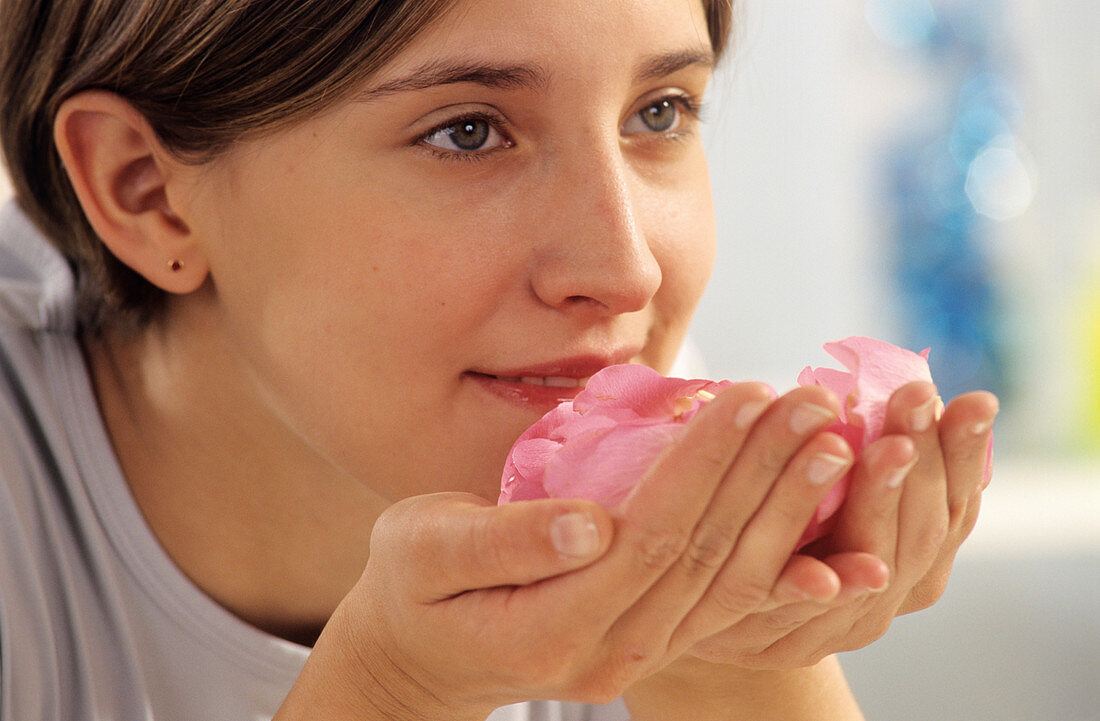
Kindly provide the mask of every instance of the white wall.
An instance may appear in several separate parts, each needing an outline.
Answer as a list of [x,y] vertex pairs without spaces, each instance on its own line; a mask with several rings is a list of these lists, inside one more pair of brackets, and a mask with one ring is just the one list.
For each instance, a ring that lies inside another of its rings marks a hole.
[[867,118],[852,106],[854,54],[850,38],[858,8],[851,3],[803,2],[744,2],[741,7],[741,37],[713,85],[708,136],[720,244],[715,274],[697,316],[692,333],[716,377],[763,379],[784,390],[806,363],[827,361],[820,350],[821,343],[851,335],[889,336],[890,320],[875,312],[883,292],[864,270],[877,259],[861,197],[866,180],[861,160]]

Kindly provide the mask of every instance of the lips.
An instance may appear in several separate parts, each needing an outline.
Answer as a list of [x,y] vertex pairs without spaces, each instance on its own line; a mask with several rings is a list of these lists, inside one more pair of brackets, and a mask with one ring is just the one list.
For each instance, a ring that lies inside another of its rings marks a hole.
[[498,380],[511,383],[522,383],[549,387],[568,388],[583,388],[585,384],[590,376],[582,378],[574,378],[563,376],[545,376],[541,377],[535,376],[514,377],[504,376],[489,376]]
[[610,365],[629,362],[640,350],[632,348],[609,354],[579,356],[520,367],[478,369],[465,372],[464,376],[475,382],[484,390],[507,401],[542,413],[563,401],[572,399],[581,391],[589,378],[597,372]]

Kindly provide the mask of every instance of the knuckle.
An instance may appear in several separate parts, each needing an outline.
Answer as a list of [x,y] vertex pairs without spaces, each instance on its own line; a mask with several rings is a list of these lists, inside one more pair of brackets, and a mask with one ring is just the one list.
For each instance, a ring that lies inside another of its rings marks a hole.
[[926,520],[925,526],[914,541],[913,551],[915,556],[925,562],[929,562],[939,556],[949,533],[949,523],[946,515],[937,514]]
[[710,592],[713,602],[723,611],[733,616],[744,616],[760,607],[769,597],[771,590],[770,585],[758,578],[744,579],[739,582],[734,583],[726,581],[715,584]]
[[609,703],[620,697],[629,685],[646,674],[651,670],[655,656],[653,651],[641,646],[633,646],[604,654],[599,663],[584,672],[573,674],[564,687],[569,699],[590,704],[604,704]]
[[670,566],[683,554],[688,542],[687,534],[682,529],[654,529],[645,531],[639,534],[635,542],[638,557],[645,568],[656,570],[663,570]]
[[976,526],[979,515],[979,504],[973,500],[966,508],[959,523],[959,535],[962,540],[969,536]]
[[706,475],[716,475],[725,472],[732,460],[727,450],[728,449],[715,447],[708,445],[696,451],[695,457]]
[[704,522],[694,531],[682,557],[684,563],[689,573],[694,574],[701,571],[714,571],[722,566],[732,550],[738,536],[722,525]]
[[777,612],[765,614],[762,619],[763,626],[769,631],[774,633],[785,634],[795,630],[803,625],[806,621],[805,616],[800,614]]
[[633,644],[617,653],[609,665],[614,676],[625,681],[640,677],[653,668],[658,657],[655,649],[644,644]]
[[757,464],[761,472],[769,479],[778,476],[786,466],[789,460],[789,453],[784,449],[775,444],[768,443],[760,452],[757,460]]
[[946,590],[947,580],[947,574],[942,574],[934,577],[925,579],[911,590],[906,606],[907,610],[916,611],[927,609],[936,603]]
[[892,618],[877,618],[865,619],[854,627],[847,637],[841,640],[835,651],[855,651],[866,647],[884,636],[890,627]]
[[537,652],[526,654],[523,663],[510,666],[506,671],[512,675],[509,680],[514,687],[533,692],[556,692],[573,687],[583,675],[582,659],[588,658],[588,654],[591,649],[575,634],[555,634],[551,631],[543,637]]
[[422,522],[410,522],[410,518],[415,518],[415,514],[410,514],[409,509],[412,504],[406,500],[391,505],[380,514],[371,530],[370,541],[371,557],[382,555],[410,558],[415,558],[430,552],[432,537]]
[[813,508],[812,504],[807,503],[808,496],[796,500],[802,501],[802,505],[793,504],[789,501],[778,503],[773,506],[772,511],[775,515],[777,523],[776,527],[802,529],[810,522]]
[[493,514],[478,514],[470,527],[471,539],[471,548],[478,559],[490,571],[500,575],[506,574],[513,569],[509,558],[508,550],[511,546],[501,529]]
[[970,505],[969,499],[965,497],[953,496],[949,498],[948,509],[951,527],[959,527],[966,519]]

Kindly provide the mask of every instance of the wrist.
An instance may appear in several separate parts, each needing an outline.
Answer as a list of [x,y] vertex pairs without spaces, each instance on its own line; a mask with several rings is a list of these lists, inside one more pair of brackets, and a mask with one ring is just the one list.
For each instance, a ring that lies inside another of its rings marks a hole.
[[638,682],[624,693],[624,698],[635,721],[668,721],[690,717],[696,721],[726,721],[748,715],[752,717],[782,718],[789,721],[862,721],[863,717],[850,691],[836,658],[832,655],[812,667],[777,670],[758,670],[706,661],[686,655],[656,674]]
[[444,699],[420,683],[396,664],[369,632],[368,624],[355,623],[341,604],[325,627],[297,681],[273,721],[321,720],[360,721],[483,721],[493,709],[453,699]]

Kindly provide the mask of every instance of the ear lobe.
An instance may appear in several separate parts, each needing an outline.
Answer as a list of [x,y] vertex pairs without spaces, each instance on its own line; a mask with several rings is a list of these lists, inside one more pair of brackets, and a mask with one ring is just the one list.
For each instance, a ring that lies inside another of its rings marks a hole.
[[173,293],[189,293],[201,285],[208,271],[204,255],[185,221],[171,205],[169,186],[179,165],[164,149],[146,119],[125,100],[112,93],[93,89],[72,96],[62,104],[55,119],[53,139],[87,218],[99,237],[116,257],[158,287]]

